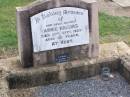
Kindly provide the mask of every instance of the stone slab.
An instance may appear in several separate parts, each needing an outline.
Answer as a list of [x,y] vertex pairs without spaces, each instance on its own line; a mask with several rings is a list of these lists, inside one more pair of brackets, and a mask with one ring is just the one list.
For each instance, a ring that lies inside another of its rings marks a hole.
[[113,0],[113,1],[123,7],[130,7],[130,0]]
[[[86,45],[84,44],[89,44],[89,23],[88,19],[89,13],[88,15],[88,10],[83,9],[79,8],[69,7],[61,7],[59,8],[55,8],[44,11],[37,14],[31,17],[31,28],[32,32],[33,48],[34,53],[37,53],[42,51],[46,51],[63,48],[75,46]],[[80,17],[80,21],[79,19]]]

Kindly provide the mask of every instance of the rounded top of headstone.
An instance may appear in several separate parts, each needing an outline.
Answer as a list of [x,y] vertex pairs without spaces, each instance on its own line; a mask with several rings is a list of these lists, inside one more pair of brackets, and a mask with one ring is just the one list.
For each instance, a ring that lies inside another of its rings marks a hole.
[[97,1],[97,0],[80,0],[88,3],[98,2]]
[[77,2],[91,3],[97,2],[97,0],[74,0],[68,1],[70,0],[66,1],[68,0],[37,0],[25,6],[18,8],[15,9],[20,10],[24,10],[29,9],[35,6],[41,5],[41,4],[45,3],[49,2],[47,3],[52,2],[60,2],[64,1],[69,2],[71,3],[72,1]]

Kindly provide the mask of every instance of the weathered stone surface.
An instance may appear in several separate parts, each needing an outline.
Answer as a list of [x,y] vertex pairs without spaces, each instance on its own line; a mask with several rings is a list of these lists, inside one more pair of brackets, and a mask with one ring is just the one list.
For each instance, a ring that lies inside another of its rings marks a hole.
[[33,56],[32,54],[33,50],[32,41],[31,41],[32,39],[31,34],[32,36],[31,32],[30,19],[29,21],[30,17],[29,19],[29,13],[28,9],[24,8],[22,8],[18,7],[17,10],[17,30],[18,34],[17,32],[18,38],[19,54],[21,63],[23,66],[24,67],[28,67],[32,65],[33,63]]
[[130,7],[130,1],[128,0],[122,0],[124,1],[120,0],[113,0],[113,1],[123,7]]
[[[130,51],[129,47],[124,43],[122,42],[118,42],[116,43],[100,44],[100,50],[99,57],[94,59],[87,59],[74,61],[67,63],[69,62],[65,63],[62,63],[62,65],[65,65],[65,68],[72,68],[76,66],[77,67],[82,64],[79,63],[83,63],[85,62],[87,64],[92,63],[90,64],[95,64],[95,63],[104,61],[104,62],[108,60],[117,59],[124,55],[124,56],[126,55],[130,55]],[[19,59],[18,57],[12,57],[14,58],[5,59],[1,59],[0,62],[0,68],[4,69],[4,70],[12,72],[19,71],[32,71],[35,69],[33,68],[24,69],[18,65],[20,64]],[[57,66],[56,64],[52,66],[48,65],[45,66],[47,67],[42,67],[43,68],[45,68],[43,69],[50,67],[48,68],[53,68]],[[37,69],[41,68],[41,67],[36,67],[38,68],[34,68]],[[128,57],[127,61],[129,59]],[[69,64],[72,63],[74,64]]]

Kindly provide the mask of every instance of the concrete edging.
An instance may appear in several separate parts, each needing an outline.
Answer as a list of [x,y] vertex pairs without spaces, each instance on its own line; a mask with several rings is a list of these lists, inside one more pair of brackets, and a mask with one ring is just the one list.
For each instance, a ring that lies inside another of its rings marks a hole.
[[112,71],[117,71],[126,78],[129,83],[130,81],[130,48],[123,42],[118,42],[116,43],[101,44],[100,47],[100,53],[98,58],[92,59],[78,60],[66,63],[52,65],[46,65],[45,67],[33,68],[24,69],[21,67],[19,67],[19,60],[17,57],[13,58],[5,59],[0,60],[0,77],[1,81],[0,82],[1,86],[0,93],[4,95],[3,97],[8,97],[8,95],[7,95],[11,88],[12,89],[19,89],[32,87],[36,86],[45,85],[52,83],[56,83],[83,78],[94,76],[98,74],[100,74],[100,69],[104,66],[108,66],[110,67]]

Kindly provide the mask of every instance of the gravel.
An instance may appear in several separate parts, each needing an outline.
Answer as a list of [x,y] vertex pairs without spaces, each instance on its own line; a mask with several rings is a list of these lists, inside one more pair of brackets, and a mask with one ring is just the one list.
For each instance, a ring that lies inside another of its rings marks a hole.
[[118,74],[119,73],[115,73],[113,74],[114,78],[111,78],[107,81],[103,81],[100,76],[96,76],[91,78],[79,80],[71,81],[66,82],[58,84],[53,84],[46,86],[37,88],[34,94],[34,97],[130,97],[130,86],[123,77]]

